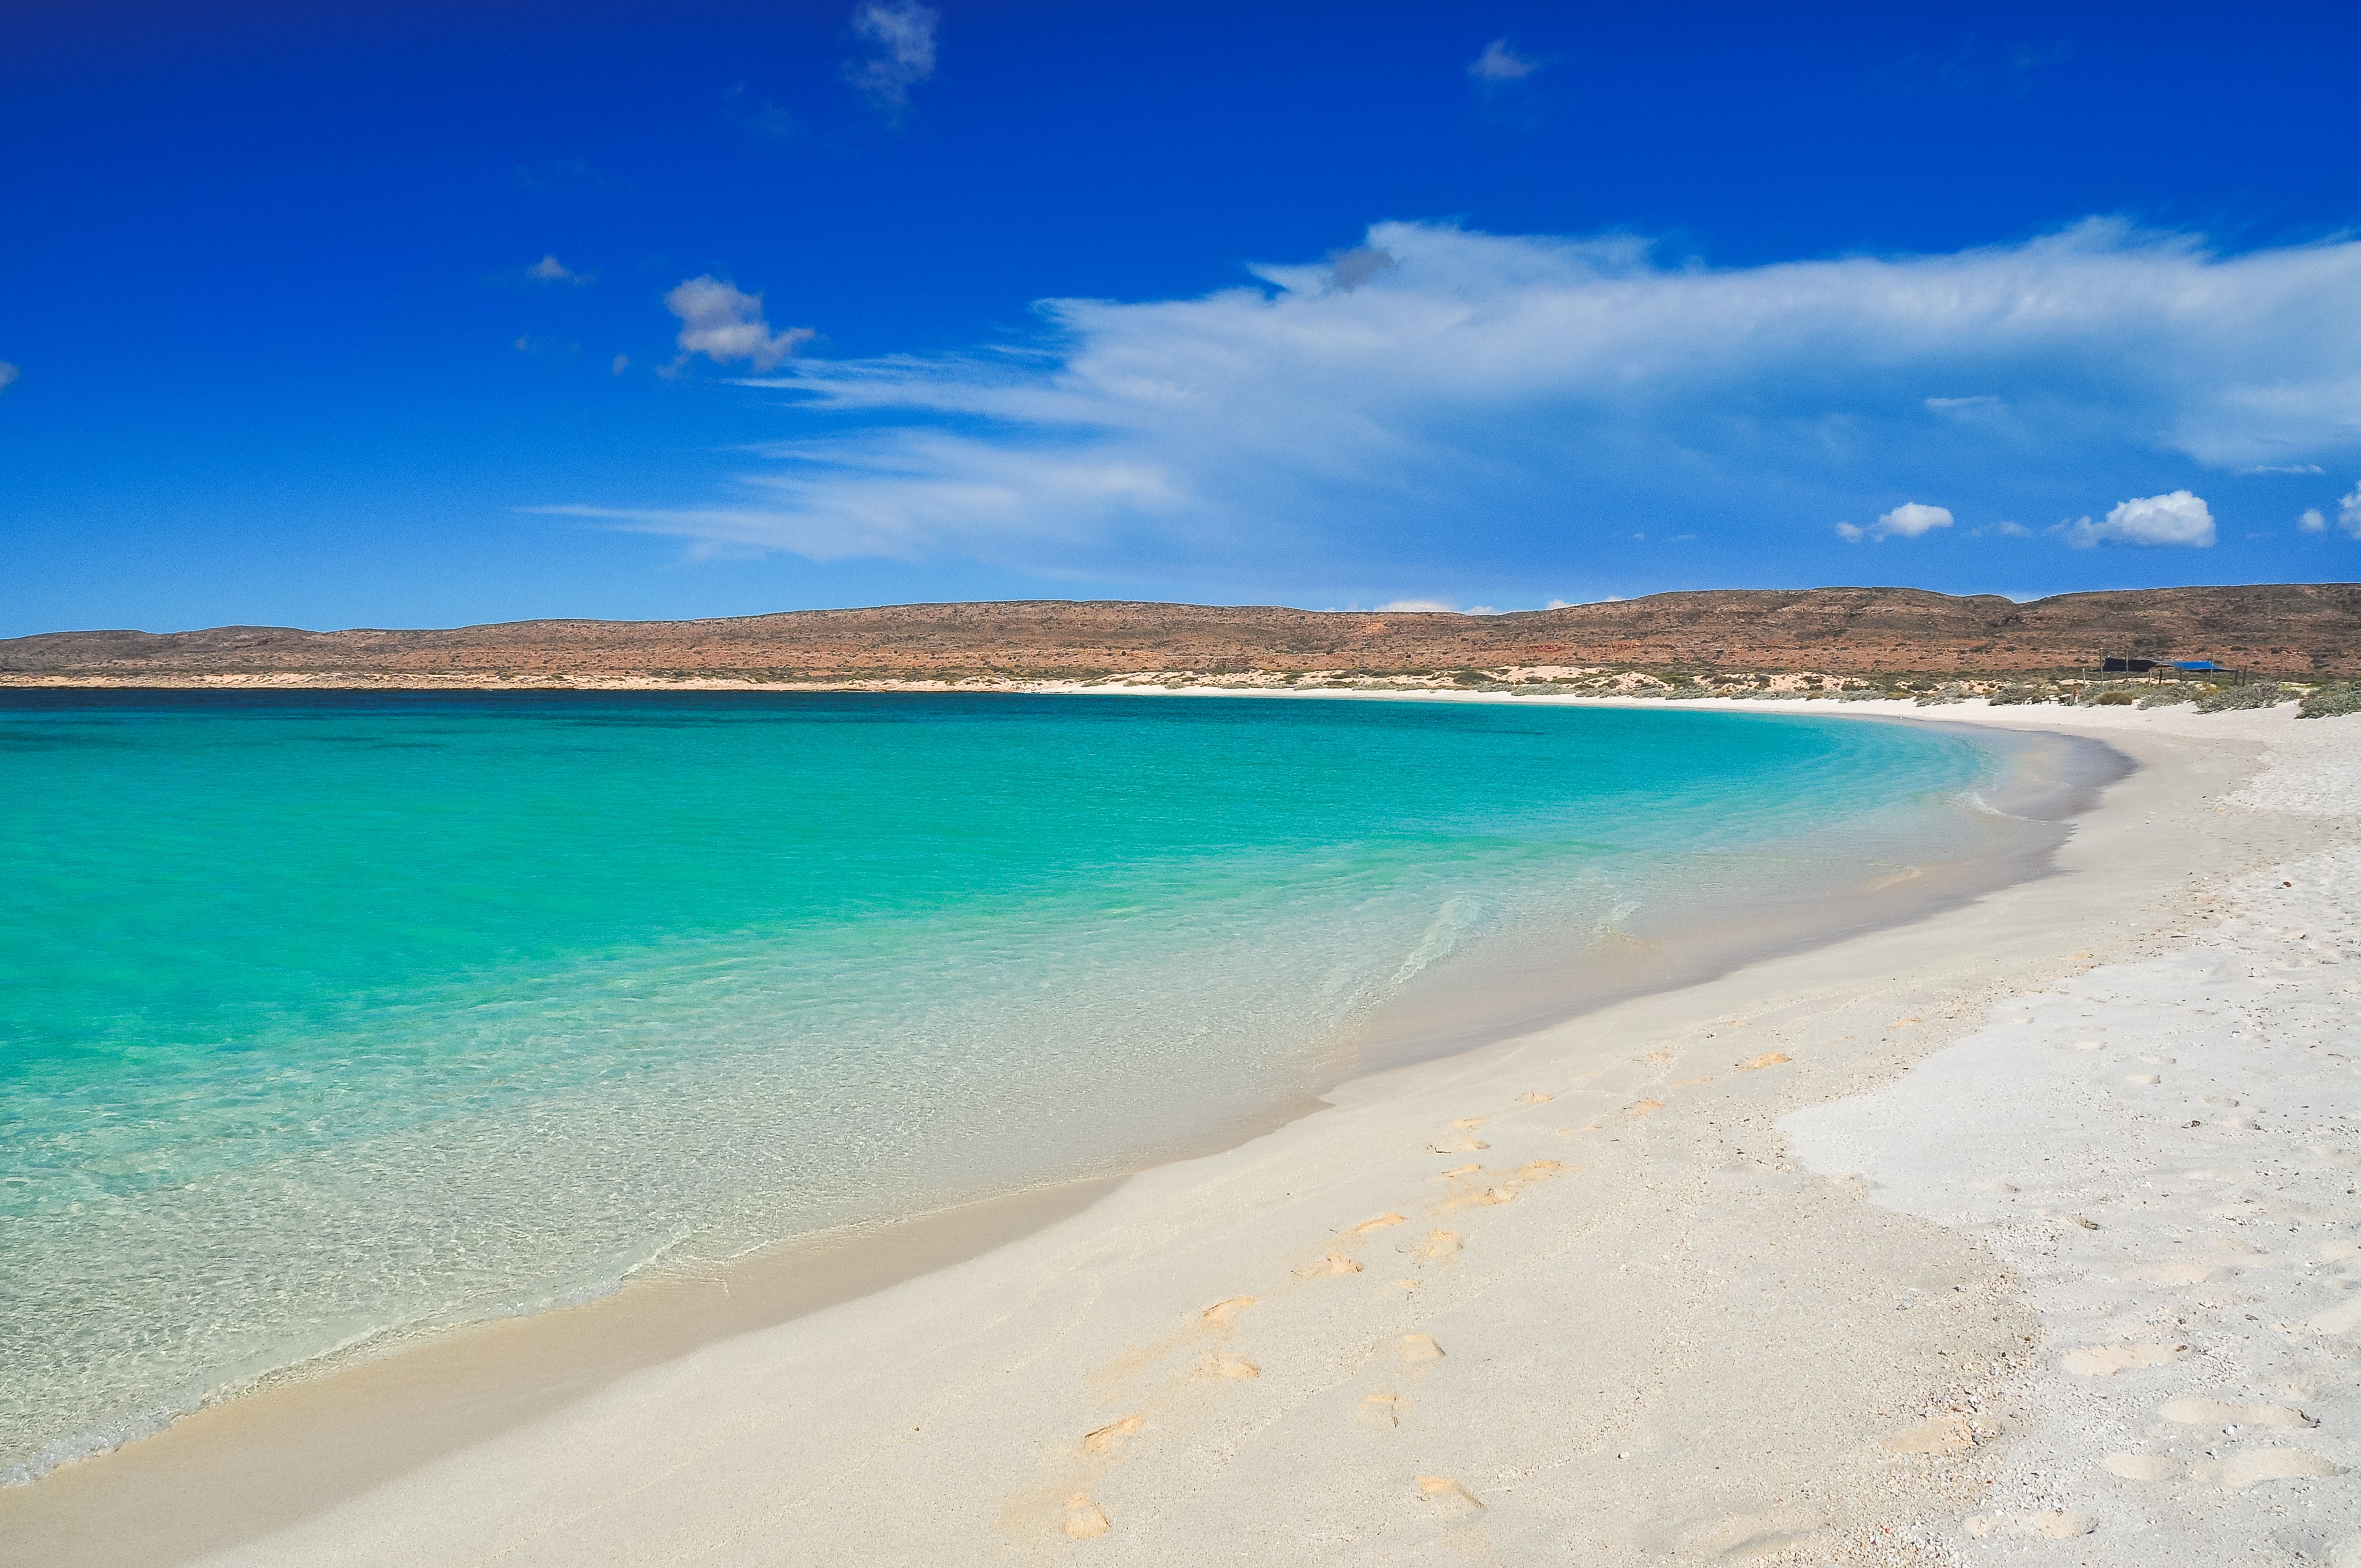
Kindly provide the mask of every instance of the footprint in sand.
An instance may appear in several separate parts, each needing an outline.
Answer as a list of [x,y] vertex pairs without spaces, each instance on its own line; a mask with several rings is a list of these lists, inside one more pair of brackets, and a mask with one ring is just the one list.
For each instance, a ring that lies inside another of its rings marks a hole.
[[2103,1462],[2106,1471],[2126,1479],[2147,1481],[2187,1480],[2236,1491],[2268,1481],[2314,1478],[2343,1474],[2341,1467],[2300,1449],[2253,1450],[2218,1462],[2182,1462],[2166,1455],[2121,1453],[2110,1455]]
[[1202,1370],[1205,1376],[1229,1380],[1241,1380],[1257,1377],[1261,1369],[1255,1364],[1229,1353],[1219,1353],[1208,1358]]
[[2209,1245],[2218,1251],[2241,1255],[2258,1255],[2263,1252],[2260,1247],[2242,1238],[2231,1236],[2215,1236],[2209,1238]]
[[1412,1364],[1430,1363],[1443,1358],[1445,1353],[1430,1335],[1423,1333],[1411,1333],[1399,1336],[1398,1350],[1403,1360]]
[[1770,1052],[1747,1058],[1737,1065],[1740,1071],[1755,1071],[1787,1063],[1792,1059],[1784,1052]]
[[1518,1097],[1521,1102],[1533,1105],[1537,1105],[1549,1102],[1554,1099],[1553,1095],[1543,1091],[1533,1091]]
[[1483,1115],[1455,1119],[1450,1124],[1455,1131],[1468,1132],[1480,1125],[1486,1119]]
[[1356,1274],[1363,1271],[1363,1266],[1359,1262],[1341,1254],[1332,1252],[1325,1255],[1322,1260],[1297,1271],[1296,1277],[1303,1279]]
[[1067,1500],[1062,1530],[1069,1538],[1079,1541],[1092,1539],[1104,1534],[1111,1526],[1104,1510],[1084,1494],[1077,1494]]
[[1453,1257],[1461,1251],[1463,1238],[1457,1234],[1444,1229],[1430,1233],[1418,1255],[1422,1259],[1436,1260]]
[[2235,1269],[2192,1261],[2169,1261],[2133,1267],[2122,1271],[2121,1277],[2130,1281],[2165,1285],[2190,1285],[2206,1283],[2232,1276]]
[[1356,1409],[1355,1419],[1362,1423],[1390,1430],[1397,1426],[1400,1400],[1391,1393],[1378,1393],[1367,1396]]
[[2061,1363],[2068,1373],[2087,1376],[2110,1376],[2123,1371],[2167,1365],[2188,1353],[2188,1346],[2147,1343],[2105,1345],[2081,1348],[2067,1353]]
[[2223,1426],[2236,1425],[2278,1428],[2307,1428],[2319,1424],[2298,1409],[2267,1404],[2244,1405],[2195,1398],[2172,1400],[2159,1407],[2158,1413],[2168,1420],[2187,1425]]
[[2000,1434],[2000,1425],[1986,1419],[1952,1414],[1935,1417],[1916,1427],[1883,1440],[1882,1446],[1890,1452],[1902,1454],[1955,1456],[1971,1452],[1978,1444]]
[[1440,1516],[1446,1519],[1458,1518],[1482,1511],[1484,1505],[1457,1482],[1447,1477],[1422,1475],[1415,1479],[1420,1494],[1432,1503]]
[[1138,1414],[1134,1414],[1085,1434],[1082,1442],[1082,1448],[1089,1453],[1102,1455],[1112,1453],[1119,1449],[1125,1440],[1137,1433],[1144,1427],[1144,1418]]
[[1350,1227],[1345,1234],[1356,1236],[1368,1234],[1379,1230],[1405,1223],[1405,1215],[1389,1212]]
[[1644,1099],[1630,1108],[1630,1114],[1636,1118],[1648,1115],[1664,1107],[1664,1102],[1655,1099]]
[[2144,1074],[2129,1075],[2125,1080],[2135,1085],[2154,1086],[2160,1082],[2160,1075],[2151,1073]]
[[1454,1179],[1480,1172],[1483,1168],[1479,1164],[1468,1163],[1447,1169],[1441,1173],[1441,1179]]
[[1224,1299],[1204,1310],[1201,1316],[1202,1321],[1217,1326],[1226,1326],[1243,1310],[1255,1303],[1256,1299],[1249,1296],[1238,1296]]
[[2351,1301],[2320,1313],[2306,1321],[2303,1326],[2312,1332],[2334,1334],[2349,1333],[2361,1327],[2361,1301]]
[[2072,1539],[2090,1534],[2095,1528],[2095,1522],[2091,1517],[2064,1510],[2014,1515],[2003,1514],[1972,1516],[1964,1522],[1968,1533],[1972,1537],[2020,1535],[2056,1540]]

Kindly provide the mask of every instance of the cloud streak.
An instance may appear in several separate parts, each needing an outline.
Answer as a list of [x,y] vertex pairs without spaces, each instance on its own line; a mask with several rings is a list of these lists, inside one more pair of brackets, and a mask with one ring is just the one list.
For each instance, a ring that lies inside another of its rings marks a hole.
[[[1715,542],[1789,535],[1799,551],[1840,549],[1825,521],[1932,491],[1979,527],[1954,532],[1897,508],[1879,526],[1931,550],[1972,550],[1992,519],[2092,512],[2127,494],[2162,510],[2080,525],[2073,543],[2153,542],[2195,527],[2166,503],[2213,471],[2339,462],[2361,454],[2361,244],[2325,244],[2216,258],[2194,239],[2095,222],[2026,243],[1932,257],[1855,258],[1719,269],[1656,258],[1644,240],[1492,236],[1434,224],[1383,223],[1327,260],[1252,268],[1255,284],[1187,300],[1044,302],[1038,334],[957,354],[796,362],[790,372],[748,383],[788,394],[792,429],[723,505],[598,514],[632,526],[816,557],[963,555],[1041,572],[1217,566],[1275,581],[1348,566],[1367,581],[1452,562],[1563,580],[1569,563],[1639,558],[1678,530]],[[684,352],[781,366],[804,334],[771,333],[756,298],[705,278],[674,291]]]
[[1951,528],[1955,521],[1953,514],[1943,507],[1907,502],[1880,516],[1867,530],[1844,521],[1836,525],[1836,532],[1849,542],[1882,542],[1890,538],[1916,539],[1936,530]]

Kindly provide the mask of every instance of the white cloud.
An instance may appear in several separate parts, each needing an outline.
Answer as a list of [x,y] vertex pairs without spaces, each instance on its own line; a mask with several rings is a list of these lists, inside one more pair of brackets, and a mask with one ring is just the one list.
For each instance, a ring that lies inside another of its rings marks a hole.
[[[1389,612],[1461,613],[1456,607],[1444,600],[1428,598],[1394,599],[1377,606],[1376,612]],[[1471,611],[1470,613],[1488,613],[1488,611]]]
[[2210,546],[2215,543],[2215,522],[2204,501],[2186,489],[2121,502],[2095,525],[2088,516],[2062,528],[2070,543],[2080,549],[2108,543],[2149,546]]
[[571,269],[563,265],[553,254],[546,254],[541,260],[524,269],[524,276],[537,281],[565,281],[581,284],[590,281],[589,275]]
[[628,356],[619,353],[613,356],[610,367],[610,375],[622,375],[628,368],[631,362]]
[[1953,411],[1995,408],[2003,405],[2004,400],[1992,394],[1949,398],[1929,397],[1923,400],[1924,405],[1930,410],[1939,411]]
[[1889,538],[1916,539],[1933,531],[1951,527],[1955,521],[1952,513],[1945,508],[1907,501],[1879,517],[1873,524],[1865,529],[1846,521],[1836,524],[1836,532],[1849,542],[1881,542]]
[[683,323],[675,340],[684,358],[700,353],[719,365],[745,359],[758,370],[774,369],[815,334],[811,328],[796,328],[774,334],[763,317],[762,296],[747,294],[729,283],[707,275],[684,281],[664,296],[664,304]]
[[2245,476],[2274,474],[2316,476],[2323,473],[2324,469],[2317,464],[2299,464],[2295,465],[2276,465],[2256,466],[2239,468],[2236,473]]
[[2345,531],[2357,538],[2361,538],[2361,484],[2340,499],[2338,523]]
[[2324,532],[2326,525],[2323,513],[2316,508],[2310,508],[2301,512],[2297,521],[2299,530],[2305,532],[2317,533]]
[[1494,83],[1519,81],[1528,78],[1542,68],[1545,62],[1520,56],[1506,38],[1498,38],[1488,43],[1476,60],[1467,67],[1467,74],[1478,81]]
[[[1633,518],[1679,516],[1710,538],[1819,535],[1869,495],[1934,491],[1992,516],[2081,512],[2101,498],[2187,482],[2202,468],[2361,457],[2361,242],[2303,246],[2217,259],[2193,242],[2098,222],[2019,245],[1914,258],[1854,258],[1732,269],[1655,260],[1644,240],[1496,236],[1434,224],[1390,223],[1372,226],[1360,247],[1395,258],[1347,291],[1332,258],[1253,269],[1257,284],[1177,301],[1046,301],[1039,334],[961,353],[839,361],[806,359],[756,384],[792,394],[793,435],[717,503],[615,516],[646,528],[826,555],[950,553],[1045,572],[1235,563],[1299,581],[1307,563],[1346,581],[1433,571],[1446,546],[1471,575],[1598,569],[1583,552],[1626,541]],[[752,298],[709,279],[691,281],[723,305],[683,328],[683,349],[756,364],[783,362],[799,334],[772,334]],[[1915,388],[1967,384],[2006,400],[2008,420],[1927,419]]]
[[21,374],[20,368],[15,364],[0,360],[0,390],[4,390],[18,379]]
[[936,34],[941,13],[911,0],[866,0],[852,12],[851,31],[870,48],[866,55],[847,62],[842,71],[846,81],[871,96],[888,119],[897,122],[908,109],[910,88],[934,75],[937,51]]

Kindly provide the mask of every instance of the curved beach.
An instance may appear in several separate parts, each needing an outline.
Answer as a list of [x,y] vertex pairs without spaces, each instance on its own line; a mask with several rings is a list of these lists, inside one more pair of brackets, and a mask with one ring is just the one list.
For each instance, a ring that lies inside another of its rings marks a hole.
[[[0,1495],[0,1554],[28,1563],[1046,1562],[1084,1552],[1125,1562],[1946,1561],[2071,1541],[2075,1562],[2206,1562],[2290,1512],[2350,1518],[2341,1468],[2361,1454],[2338,1418],[2338,1245],[2355,1215],[2333,1144],[2355,1105],[2350,1069],[2324,1064],[2340,1003],[2333,933],[2345,923],[2361,730],[2265,713],[1962,708],[1943,718],[2098,738],[2140,764],[2077,817],[2052,875],[2010,882],[1935,913],[1620,999],[1559,1025],[1339,1083],[1318,1108],[1224,1149],[1088,1190],[1050,1191],[907,1232],[808,1300],[767,1300],[750,1276],[654,1309],[650,1294],[469,1331],[440,1345],[214,1407],[154,1438]],[[2272,1435],[2180,1452],[2148,1412],[2194,1399]]]

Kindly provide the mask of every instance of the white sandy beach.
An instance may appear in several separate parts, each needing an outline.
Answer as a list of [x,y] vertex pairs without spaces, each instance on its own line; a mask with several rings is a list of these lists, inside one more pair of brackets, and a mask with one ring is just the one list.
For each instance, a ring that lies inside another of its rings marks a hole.
[[[1859,705],[1834,709],[2099,735],[2141,763],[2078,824],[2054,874],[1908,926],[1773,959],[1471,1054],[1351,1081],[1323,1108],[1229,1151],[1144,1172],[1089,1207],[967,1261],[644,1369],[201,1560],[220,1564],[1792,1563],[2361,1564],[2361,1216],[2356,905],[2361,902],[2361,720],[2158,710]],[[109,1499],[182,1484],[135,1447],[0,1497],[0,1561],[53,1563],[192,1560],[109,1540]],[[212,1493],[175,1499],[192,1511],[237,1506]],[[349,1439],[367,1448],[368,1409],[354,1407]]]

